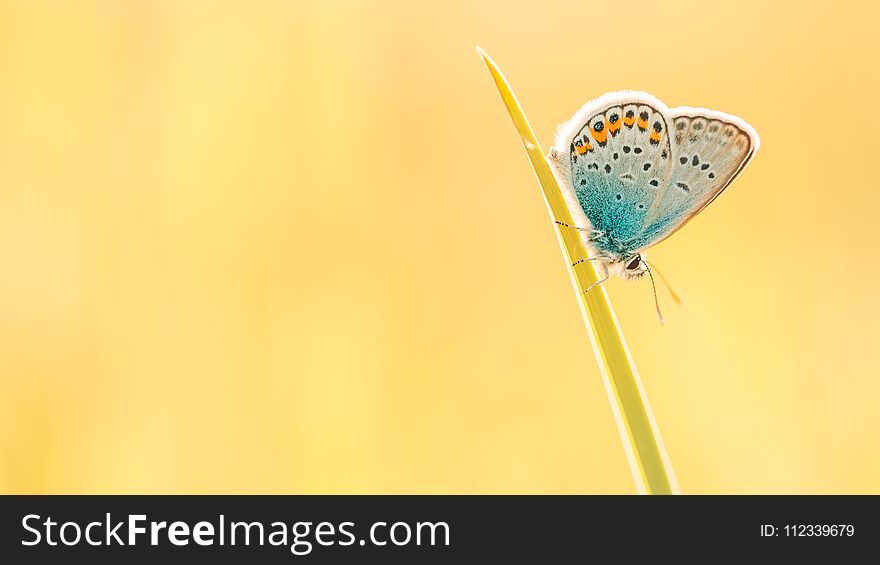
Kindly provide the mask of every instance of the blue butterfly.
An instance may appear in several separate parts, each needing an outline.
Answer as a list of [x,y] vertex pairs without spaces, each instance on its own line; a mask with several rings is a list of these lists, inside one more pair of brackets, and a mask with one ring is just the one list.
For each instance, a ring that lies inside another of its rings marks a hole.
[[626,278],[638,278],[647,274],[653,279],[651,268],[644,259],[644,250],[667,238],[712,202],[750,162],[761,143],[755,129],[738,117],[702,108],[681,107],[670,109],[651,94],[635,91],[621,91],[606,94],[584,105],[570,120],[559,127],[549,158],[577,226],[564,226],[582,231],[591,256],[576,262],[597,261],[602,278],[584,292],[604,282],[613,274]]

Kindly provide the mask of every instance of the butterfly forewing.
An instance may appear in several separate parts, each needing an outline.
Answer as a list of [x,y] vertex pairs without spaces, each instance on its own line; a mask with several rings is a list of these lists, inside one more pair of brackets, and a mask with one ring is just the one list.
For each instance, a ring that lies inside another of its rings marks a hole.
[[646,219],[643,232],[631,244],[635,249],[647,247],[669,236],[704,208],[727,187],[753,156],[759,142],[753,129],[737,118],[712,111],[697,109],[679,109],[672,111],[672,131],[671,135],[672,165],[668,179]]

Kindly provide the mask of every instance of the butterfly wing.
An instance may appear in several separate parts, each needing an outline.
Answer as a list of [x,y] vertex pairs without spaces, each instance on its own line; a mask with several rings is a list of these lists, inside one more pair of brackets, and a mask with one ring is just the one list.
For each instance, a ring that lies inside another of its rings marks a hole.
[[626,244],[636,251],[651,246],[668,237],[680,228],[712,202],[735,178],[753,158],[760,144],[760,139],[756,131],[740,118],[719,112],[700,108],[681,107],[670,110],[671,130],[672,165],[668,180],[663,186],[645,219],[644,230]]
[[573,118],[560,127],[550,157],[562,188],[577,221],[594,229],[598,236],[591,239],[591,245],[602,254],[615,259],[628,255],[627,243],[639,236],[650,218],[651,208],[669,177],[673,162],[666,116],[667,109],[660,101],[647,93],[631,91],[607,94],[586,104]]
[[757,151],[760,141],[754,129],[738,117],[700,108],[679,107],[671,110],[647,92],[623,91],[608,94],[586,104],[567,122],[560,127],[550,157],[562,188],[576,221],[595,230],[590,243],[600,253],[614,259],[620,259],[663,240],[685,224],[720,194],[745,167]]

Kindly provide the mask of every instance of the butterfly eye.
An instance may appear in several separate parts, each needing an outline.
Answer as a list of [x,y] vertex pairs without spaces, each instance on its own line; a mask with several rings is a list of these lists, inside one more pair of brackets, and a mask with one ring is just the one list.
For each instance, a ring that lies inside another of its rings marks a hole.
[[637,255],[626,265],[626,269],[629,270],[634,270],[638,269],[641,260],[639,256]]

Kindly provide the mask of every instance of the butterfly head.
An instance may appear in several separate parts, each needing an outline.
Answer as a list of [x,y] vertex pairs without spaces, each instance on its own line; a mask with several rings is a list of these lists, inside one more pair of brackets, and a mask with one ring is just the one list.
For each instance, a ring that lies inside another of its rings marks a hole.
[[640,254],[636,253],[627,256],[617,263],[618,273],[622,278],[631,279],[636,279],[644,276],[647,272],[647,266]]

